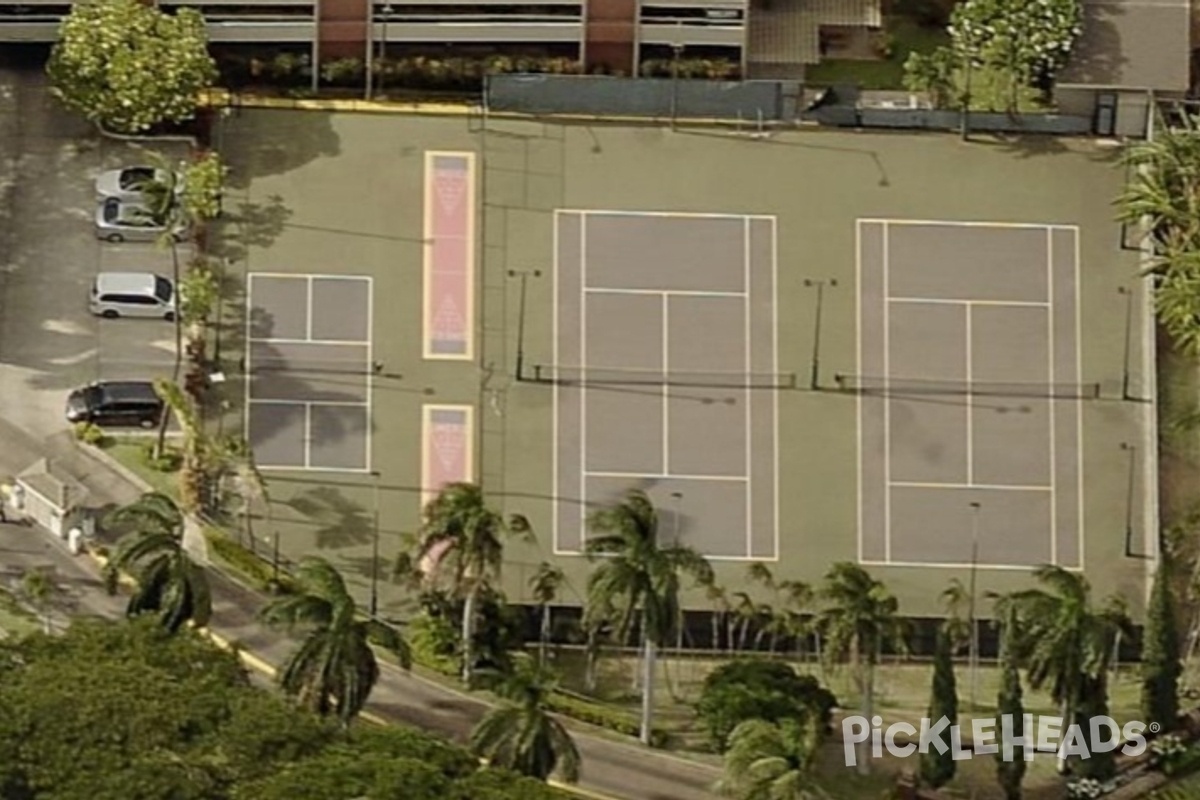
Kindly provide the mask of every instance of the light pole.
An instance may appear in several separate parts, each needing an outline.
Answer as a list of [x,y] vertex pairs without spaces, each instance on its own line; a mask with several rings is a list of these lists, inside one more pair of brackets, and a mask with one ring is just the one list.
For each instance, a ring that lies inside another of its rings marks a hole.
[[972,60],[969,54],[965,60],[965,87],[963,98],[960,133],[962,141],[968,141],[969,137],[969,119],[971,96]]
[[381,68],[377,88],[381,93],[384,87],[384,81],[386,70],[386,60],[388,37],[388,22],[393,9],[390,2],[385,4],[382,10],[380,47],[380,57],[379,59]]
[[1125,297],[1125,313],[1123,359],[1122,388],[1122,399],[1127,401],[1132,399],[1130,392],[1131,376],[1130,368],[1133,304],[1133,291],[1129,287],[1121,286],[1117,291]]
[[509,270],[507,274],[510,278],[515,277],[520,277],[517,344],[515,375],[517,381],[524,381],[525,341],[525,330],[527,287],[527,279],[531,276],[536,278],[541,276],[541,270]]
[[[681,524],[681,520],[683,493],[676,490],[670,495],[674,502],[673,537],[673,545],[678,547]],[[677,609],[676,652],[677,656],[682,653],[684,642],[684,627],[685,615],[681,604]]]
[[278,588],[280,553],[280,538],[278,530],[274,530],[272,535],[273,543],[272,570],[272,581],[274,586]]
[[978,648],[978,622],[976,616],[976,585],[978,558],[978,519],[981,505],[978,501],[969,503],[972,512],[972,543],[969,582],[969,599],[968,614],[970,634],[969,659],[970,687],[969,691],[970,705],[972,713],[976,707],[976,700]]
[[372,63],[374,54],[375,40],[373,33],[375,18],[375,7],[374,0],[369,0],[367,5],[368,15],[368,24],[365,47],[364,61],[365,73],[365,89],[364,100],[371,101],[373,94],[373,76]]
[[380,530],[379,487],[381,475],[378,470],[374,470],[370,473],[373,479],[373,532],[370,586],[369,614],[371,618],[377,617],[378,607],[378,585]]
[[678,111],[678,94],[679,64],[680,58],[684,50],[684,45],[680,43],[676,43],[672,45],[673,58],[672,61],[672,84],[671,107],[671,129],[676,130]]
[[811,359],[810,388],[817,391],[820,387],[819,380],[820,358],[820,343],[822,330],[823,298],[825,286],[836,287],[837,283],[836,279],[820,280],[805,279],[803,284],[807,287],[816,287],[816,305],[814,325],[813,346]]

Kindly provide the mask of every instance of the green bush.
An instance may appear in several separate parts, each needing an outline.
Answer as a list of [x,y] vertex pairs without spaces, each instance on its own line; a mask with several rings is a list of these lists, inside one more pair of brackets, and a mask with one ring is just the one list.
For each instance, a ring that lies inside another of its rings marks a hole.
[[321,80],[328,85],[337,86],[357,86],[363,82],[365,70],[363,59],[350,57],[331,60],[321,64],[320,71]]
[[771,722],[815,714],[823,734],[829,731],[833,710],[837,704],[836,697],[811,676],[797,674],[790,665],[777,661],[745,659],[729,662],[719,667],[706,677],[697,706],[697,714],[708,730],[712,744],[720,752],[724,751],[729,735],[738,724],[749,719],[761,719]]
[[444,617],[431,615],[423,612],[414,618],[409,624],[406,635],[412,651],[414,662],[426,668],[447,676],[459,676],[461,663],[458,632],[455,626]]
[[102,447],[108,442],[108,438],[102,428],[91,422],[78,422],[73,427],[73,432],[76,439],[86,444]]
[[[624,735],[636,737],[640,734],[640,722],[628,714],[560,692],[553,692],[546,701],[549,710],[580,721],[620,733]],[[651,746],[660,748],[666,745],[669,735],[661,729],[653,729],[651,733]]]
[[431,766],[447,778],[462,778],[474,773],[479,767],[479,761],[463,748],[414,728],[399,726],[365,726],[353,729],[348,747],[357,753],[381,755],[392,758],[413,758]]
[[178,471],[182,463],[182,454],[177,448],[166,447],[160,456],[155,455],[156,443],[152,440],[142,446],[141,453],[143,463],[151,469],[165,473],[170,473]]
[[725,59],[706,59],[682,58],[677,60],[673,59],[647,59],[640,64],[640,75],[649,78],[670,78],[676,76],[683,79],[736,80],[739,76],[740,69],[736,63]]
[[295,586],[290,576],[281,571],[276,581],[273,566],[257,556],[228,536],[225,532],[215,528],[205,527],[204,532],[207,541],[214,553],[230,567],[240,573],[259,589],[275,594],[295,591]]

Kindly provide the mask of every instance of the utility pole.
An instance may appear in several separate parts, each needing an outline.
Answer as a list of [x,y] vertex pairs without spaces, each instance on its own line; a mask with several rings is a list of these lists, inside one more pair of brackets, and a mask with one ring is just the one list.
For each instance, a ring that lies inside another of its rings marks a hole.
[[541,270],[509,270],[507,274],[511,278],[520,277],[518,317],[517,345],[515,375],[517,381],[524,381],[525,343],[525,326],[527,302],[527,279],[531,276],[536,278],[542,275]]
[[371,618],[376,618],[378,611],[378,585],[379,563],[380,527],[379,493],[381,473],[375,469],[371,474],[373,481],[373,539],[371,569],[369,612]]

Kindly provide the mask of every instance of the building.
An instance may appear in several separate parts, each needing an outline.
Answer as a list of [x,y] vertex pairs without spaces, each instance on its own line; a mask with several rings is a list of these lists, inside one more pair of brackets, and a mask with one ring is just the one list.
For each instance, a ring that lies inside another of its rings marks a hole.
[[1192,13],[1189,0],[1084,0],[1084,30],[1069,64],[1057,78],[1054,98],[1063,113],[1094,117],[1094,130],[1103,135],[1144,136],[1153,99],[1183,98],[1189,90],[1190,76]]
[[[332,58],[355,57],[416,48],[451,47],[464,54],[507,47],[564,54],[584,61],[589,69],[603,68],[621,74],[636,74],[641,60],[690,55],[734,61],[751,77],[802,77],[804,65],[818,63],[822,27],[880,27],[880,0],[540,0],[518,5],[508,0],[473,0],[469,4],[442,0],[404,0],[395,3],[366,0],[258,0],[252,3],[231,3],[219,0],[158,0],[164,9],[186,5],[202,10],[208,20],[210,41],[219,45],[283,46],[311,50],[316,63]],[[68,12],[71,4],[44,0],[0,0],[0,43],[52,43],[60,18]]]

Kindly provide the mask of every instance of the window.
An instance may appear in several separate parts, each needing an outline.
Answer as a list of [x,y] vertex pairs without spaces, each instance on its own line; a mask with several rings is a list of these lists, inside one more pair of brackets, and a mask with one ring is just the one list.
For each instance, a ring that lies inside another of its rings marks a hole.
[[161,277],[155,277],[155,297],[160,301],[167,304],[171,301],[173,293],[171,282]]

